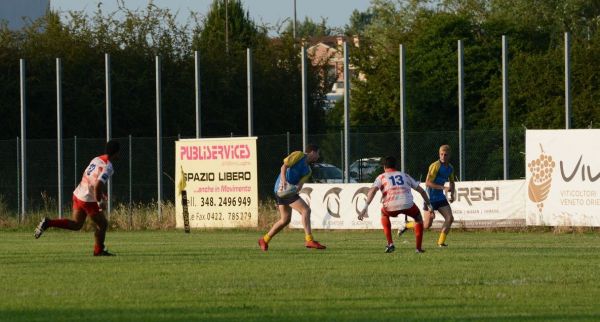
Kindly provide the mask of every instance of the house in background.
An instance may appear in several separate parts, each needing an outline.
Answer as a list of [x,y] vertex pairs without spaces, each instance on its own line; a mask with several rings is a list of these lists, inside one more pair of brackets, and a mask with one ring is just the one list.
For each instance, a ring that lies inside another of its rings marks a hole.
[[17,30],[21,29],[29,23],[45,15],[50,10],[50,0],[0,0],[0,23],[6,23],[10,30]]
[[[342,36],[326,36],[311,39],[307,41],[308,45],[307,52],[309,58],[313,66],[322,65],[327,65],[327,79],[333,82],[332,88],[327,94],[327,104],[326,108],[331,108],[339,101],[343,99],[344,95],[344,61],[343,44],[345,40],[348,44],[349,50],[353,47],[359,47],[359,36],[350,37]],[[356,68],[350,64],[349,69],[352,77]],[[357,79],[365,80],[364,75],[359,74]]]

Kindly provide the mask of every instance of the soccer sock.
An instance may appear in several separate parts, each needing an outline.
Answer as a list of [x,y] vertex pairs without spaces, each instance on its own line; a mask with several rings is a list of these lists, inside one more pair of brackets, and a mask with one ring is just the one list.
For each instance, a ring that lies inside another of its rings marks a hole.
[[421,250],[422,245],[423,233],[423,223],[419,223],[415,225],[415,229],[416,245],[416,249]]
[[69,226],[69,221],[71,220],[65,219],[53,219],[48,222],[48,227],[55,227],[65,229],[70,229]]
[[266,233],[263,237],[263,241],[264,239],[265,243],[269,243],[270,239],[271,241],[271,236],[270,236],[267,234]]
[[381,221],[388,244],[389,245],[393,244],[391,229],[391,223],[388,216],[382,215],[381,217]]
[[447,234],[445,232],[441,232],[438,240],[438,245],[444,244],[445,243]]
[[99,254],[104,250],[104,246],[102,245],[94,244],[94,253],[95,255]]
[[415,229],[415,222],[411,221],[409,222],[407,222],[405,227],[408,229]]
[[306,234],[305,237],[305,241],[308,242],[313,241],[313,237],[312,234]]

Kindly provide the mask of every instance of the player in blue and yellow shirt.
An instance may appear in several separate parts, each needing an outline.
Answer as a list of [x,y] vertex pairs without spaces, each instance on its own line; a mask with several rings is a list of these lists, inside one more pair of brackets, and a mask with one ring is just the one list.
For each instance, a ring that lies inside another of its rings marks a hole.
[[[451,150],[450,145],[442,145],[439,150],[439,160],[432,163],[429,167],[426,182],[426,189],[432,206],[425,205],[424,210],[427,210],[423,218],[423,225],[425,229],[430,228],[435,217],[435,209],[444,217],[444,222],[437,243],[439,247],[447,247],[446,241],[446,237],[454,220],[451,208],[449,204],[453,202],[455,198],[455,178],[453,166],[449,162]],[[398,235],[402,235],[406,230],[415,228],[415,222],[408,222],[398,230]],[[449,201],[446,197],[446,193],[450,193]],[[445,186],[445,182],[449,182],[449,186]]]
[[[298,151],[293,152],[283,160],[283,164],[281,168],[274,187],[276,203],[281,216],[280,220],[273,225],[269,232],[258,240],[258,244],[263,251],[267,251],[269,241],[286,226],[291,222],[292,208],[302,215],[302,221],[305,232],[305,246],[308,248],[325,249],[326,247],[313,239],[311,228],[310,215],[311,211],[307,204],[300,198],[298,193],[301,189],[303,184],[307,182],[310,178],[312,173],[310,165],[319,159],[319,148],[315,145],[310,144],[306,146],[305,153]],[[285,197],[279,197],[277,193],[286,190],[290,184],[297,186],[297,192]]]
[[[453,202],[455,198],[455,176],[453,167],[449,162],[451,151],[450,145],[442,145],[439,150],[439,160],[430,165],[426,180],[426,186],[433,210],[437,210],[444,218],[444,222],[440,234],[437,244],[441,247],[446,247],[446,237],[454,220],[451,208],[449,204]],[[425,228],[429,228],[435,216],[432,211],[430,220],[425,220]],[[446,197],[446,193],[450,193],[449,201]],[[445,182],[449,182],[449,186],[445,186]]]

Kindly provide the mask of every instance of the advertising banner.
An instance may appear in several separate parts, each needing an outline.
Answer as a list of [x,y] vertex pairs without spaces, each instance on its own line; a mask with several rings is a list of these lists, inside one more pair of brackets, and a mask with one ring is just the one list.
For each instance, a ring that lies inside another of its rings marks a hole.
[[[525,222],[524,199],[523,199],[525,184],[524,180],[512,180],[508,181],[488,181],[456,182],[456,201],[451,206],[455,220],[454,227],[458,226],[467,228],[482,227],[505,227],[524,226]],[[380,229],[381,194],[379,191],[369,206],[368,216],[361,221],[357,219],[359,211],[364,207],[368,191],[372,184],[305,184],[301,191],[300,195],[311,208],[311,228],[324,229]],[[292,216],[291,227],[302,228],[302,223],[300,214],[294,211]],[[423,205],[423,200],[420,194],[413,190],[413,199],[420,209]],[[443,217],[437,212],[433,227],[439,227],[443,221]],[[390,219],[393,227],[398,227],[400,221],[404,221],[404,216]]]
[[186,191],[190,227],[256,227],[258,223],[258,194],[256,140],[255,136],[242,138],[192,139],[180,140],[176,142],[175,156],[176,162],[175,176],[176,190],[176,228],[182,228],[184,224],[183,216],[182,197],[182,190]]
[[526,130],[526,177],[527,189],[525,193],[526,203],[526,219],[528,225],[555,226],[600,226],[600,129],[578,129],[576,130]]

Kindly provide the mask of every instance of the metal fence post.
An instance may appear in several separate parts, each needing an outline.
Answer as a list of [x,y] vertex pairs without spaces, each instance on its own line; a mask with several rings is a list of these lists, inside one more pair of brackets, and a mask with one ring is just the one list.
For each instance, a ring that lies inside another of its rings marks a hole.
[[21,115],[20,123],[21,129],[21,212],[22,220],[24,220],[25,214],[27,210],[27,172],[26,165],[27,161],[26,156],[26,98],[25,63],[25,60],[20,58],[20,93]]
[[57,147],[58,169],[57,168],[58,176],[58,212],[59,218],[63,218],[63,190],[62,192],[63,184],[63,157],[62,134],[62,110],[63,106],[62,97],[62,66],[60,58],[56,58],[56,83],[57,125]]
[[400,95],[400,135],[401,157],[401,171],[406,172],[405,162],[406,162],[406,122],[406,109],[405,86],[405,55],[404,48],[402,44],[400,44],[399,49],[399,63]]
[[509,106],[509,100],[508,65],[508,42],[507,38],[504,34],[502,37],[502,90],[503,132],[503,153],[504,167],[503,176],[504,180],[507,180],[509,176],[509,145],[508,134],[509,112],[508,114]]
[[[111,73],[110,69],[111,63],[110,56],[107,52],[105,55],[105,75],[106,113],[106,140],[107,142],[111,140],[111,121],[112,96],[111,89]],[[113,177],[108,181],[107,190],[108,194],[107,207],[107,215],[109,219],[110,217],[112,206],[112,201]]]
[[162,211],[161,207],[162,199],[162,145],[161,139],[162,135],[161,130],[161,106],[162,102],[161,93],[161,66],[160,57],[156,55],[155,59],[156,61],[155,65],[156,69],[156,131],[157,163],[157,195],[158,217],[160,221],[162,218]]
[[344,170],[343,168],[344,176],[344,183],[349,183],[349,155],[350,143],[349,136],[350,110],[349,112],[350,106],[350,89],[349,60],[348,45],[345,40],[343,44],[344,58],[344,121],[344,151],[345,155],[344,160]]
[[464,126],[464,67],[464,58],[463,45],[462,40],[458,40],[458,104],[459,110],[458,114],[459,124],[459,172],[461,180],[466,180],[465,169],[465,149]]
[[254,133],[253,124],[253,89],[252,66],[252,52],[250,48],[247,48],[247,87],[248,113],[247,117],[248,125],[248,137],[252,137]]

